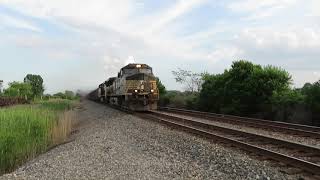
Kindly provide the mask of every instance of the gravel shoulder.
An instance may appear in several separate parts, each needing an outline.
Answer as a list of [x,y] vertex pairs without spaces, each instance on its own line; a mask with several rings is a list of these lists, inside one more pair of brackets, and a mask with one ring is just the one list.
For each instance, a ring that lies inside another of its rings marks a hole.
[[93,102],[83,100],[82,105],[83,108],[78,110],[78,118],[80,123],[78,127],[79,132],[72,136],[75,140],[71,142],[57,147],[41,155],[17,169],[15,172],[0,177],[1,179],[298,179],[299,175],[287,175],[278,167],[272,167],[270,163],[266,161],[261,161],[251,158],[241,151],[208,141],[197,136],[162,125],[156,122],[141,119]]

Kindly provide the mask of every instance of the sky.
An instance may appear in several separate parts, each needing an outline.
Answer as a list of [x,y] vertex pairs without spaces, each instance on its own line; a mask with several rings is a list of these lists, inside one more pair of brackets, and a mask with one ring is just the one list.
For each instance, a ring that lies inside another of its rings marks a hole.
[[306,82],[314,82],[320,79],[320,0],[314,0],[184,0],[66,0],[0,0],[0,78],[7,83],[13,81],[22,81],[26,74],[39,74],[44,78],[46,93],[53,93],[66,90],[86,90],[93,89],[99,84],[111,76],[115,76],[121,67],[128,63],[146,63],[153,67],[155,75],[159,77],[168,89],[176,89],[181,90],[182,86],[176,83],[171,72],[180,68],[197,72],[221,73],[231,65],[234,60],[245,59],[257,64],[279,66],[289,71],[293,78],[293,86],[300,87]]

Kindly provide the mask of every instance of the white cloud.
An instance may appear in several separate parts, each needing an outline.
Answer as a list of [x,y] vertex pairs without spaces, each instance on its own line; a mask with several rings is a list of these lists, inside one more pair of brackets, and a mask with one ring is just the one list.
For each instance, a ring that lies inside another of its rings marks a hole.
[[179,17],[190,11],[196,7],[206,2],[208,0],[187,0],[189,1],[182,0],[178,0],[177,3],[170,8],[164,12],[161,12],[161,14],[155,17],[153,17],[153,22],[148,30],[148,32],[152,33],[156,31],[158,31],[165,27],[168,24]]
[[260,19],[274,16],[279,13],[285,11],[285,9],[290,7],[294,5],[299,1],[295,0],[249,0],[246,0],[242,1],[235,1],[229,4],[228,8],[235,12],[240,13],[247,13],[247,17],[243,19],[248,20],[258,20]]
[[213,52],[208,55],[208,58],[211,63],[214,63],[220,61],[231,61],[235,60],[242,59],[242,57],[244,53],[242,49],[235,47],[224,47],[217,49],[213,51]]
[[134,57],[132,56],[128,56],[127,60],[126,60],[125,64],[134,63],[136,63]]
[[311,7],[311,14],[314,16],[320,17],[320,1],[318,0],[312,0]]
[[294,81],[294,86],[297,87],[303,87],[303,86],[306,82],[313,83],[320,80],[320,73],[318,72],[314,72],[306,70],[289,70],[289,73],[292,74],[292,77]]
[[103,59],[104,67],[107,77],[116,76],[120,69],[121,68],[127,64],[127,63],[132,62],[132,57],[128,57],[128,59],[126,60],[122,60],[124,59],[117,58],[110,56],[105,56]]
[[120,25],[124,25],[123,21],[129,18],[131,14],[134,9],[134,5],[133,1],[127,0],[94,0],[96,1],[88,0],[84,0],[80,1],[76,0],[67,0],[69,1],[61,0],[48,1],[30,0],[26,1],[22,0],[2,0],[4,4],[9,5],[17,10],[32,16],[42,18],[56,19],[60,19],[68,20],[85,24],[90,23],[95,24],[101,26],[106,26],[116,28]]
[[100,57],[102,60],[106,53],[109,57],[111,52],[115,58],[120,58],[124,62],[126,57],[132,55],[137,56],[137,54],[144,55],[161,55],[165,54],[169,56],[173,56],[179,59],[187,58],[187,59],[207,57],[204,52],[191,52],[192,46],[183,42],[176,38],[174,34],[166,33],[161,32],[163,28],[168,29],[170,28],[169,24],[178,18],[189,12],[194,8],[200,6],[208,0],[193,0],[187,1],[179,0],[173,3],[173,5],[166,9],[151,15],[147,19],[140,16],[140,19],[136,19],[136,12],[141,3],[133,0],[120,0],[116,1],[110,0],[85,0],[81,1],[73,0],[66,1],[62,0],[48,1],[30,0],[26,1],[20,0],[3,0],[4,3],[28,15],[40,18],[49,19],[66,26],[72,31],[76,31],[82,37],[86,37],[85,41],[93,41],[98,42],[95,47],[90,47],[94,51],[104,49],[105,54]]
[[228,7],[232,10],[238,12],[255,12],[259,10],[267,9],[272,8],[284,8],[289,6],[297,2],[297,0],[258,0],[260,1],[254,0],[244,0],[242,1],[235,1],[229,4]]
[[261,49],[276,49],[274,48],[284,49],[290,51],[301,51],[308,50],[312,51],[313,50],[320,50],[320,29],[306,28],[292,28],[288,27],[281,30],[275,31],[274,28],[264,27],[257,28],[246,28],[238,35],[236,39],[239,43],[244,44]]
[[38,27],[30,22],[26,21],[27,20],[20,19],[15,17],[2,14],[0,14],[0,25],[4,26],[5,27],[11,27],[21,29],[33,31],[37,32],[41,32],[42,30]]

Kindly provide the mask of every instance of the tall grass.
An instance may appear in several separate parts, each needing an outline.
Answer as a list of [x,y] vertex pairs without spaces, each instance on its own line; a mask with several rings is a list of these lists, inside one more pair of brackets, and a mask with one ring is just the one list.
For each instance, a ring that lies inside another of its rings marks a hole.
[[0,109],[0,174],[10,171],[18,165],[40,153],[46,151],[51,146],[63,142],[71,131],[72,123],[75,114],[69,111],[73,105],[73,101],[63,100],[56,100],[54,101],[48,101],[30,105],[22,105]]

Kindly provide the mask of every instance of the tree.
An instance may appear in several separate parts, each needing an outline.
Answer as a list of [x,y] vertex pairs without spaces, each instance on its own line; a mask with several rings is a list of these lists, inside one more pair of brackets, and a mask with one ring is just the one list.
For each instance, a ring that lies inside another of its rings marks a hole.
[[76,98],[78,98],[82,97],[82,93],[81,90],[78,89],[76,92]]
[[9,88],[8,88],[4,91],[4,95],[6,96],[13,97],[21,97],[26,99],[26,100],[31,98],[32,96],[32,88],[30,84],[26,83],[15,82],[11,82],[10,84],[9,82]]
[[186,70],[185,70],[178,68],[178,70],[176,71],[172,71],[172,75],[173,74],[176,81],[177,82],[185,85],[186,91],[194,92],[198,92],[202,89],[201,88],[203,81],[203,77],[204,77],[206,73],[193,73],[192,71]]
[[66,99],[66,95],[64,93],[60,92],[55,94],[52,96],[56,98]]
[[158,77],[156,77],[156,81],[157,87],[159,91],[159,95],[161,96],[166,94],[166,88],[162,83]]
[[46,94],[43,96],[43,100],[49,100],[53,97],[49,94]]
[[[319,118],[320,120],[320,80],[312,84],[308,83],[307,82],[301,90],[301,91],[306,97],[305,102],[312,112],[312,124],[315,125],[320,125]],[[315,121],[319,120],[318,121],[318,122]]]
[[74,99],[75,97],[75,95],[73,91],[66,90],[65,93],[65,97],[70,100]]
[[43,79],[42,78],[40,75],[35,75],[29,74],[24,78],[24,82],[27,83],[29,83],[32,87],[32,89],[33,97],[42,96],[44,91]]
[[233,63],[230,69],[221,74],[213,75],[205,75],[199,101],[202,109],[214,112],[249,116],[247,115],[252,115],[267,108],[266,105],[271,103],[270,99],[274,92],[280,92],[288,89],[291,82],[291,77],[288,72],[279,68],[271,66],[262,67],[247,61],[241,60]]
[[304,105],[305,97],[300,91],[296,89],[292,90],[293,89],[288,89],[288,90],[280,92],[274,92],[274,93],[271,98],[271,104],[273,105],[273,109],[275,109],[274,113],[281,113],[282,117],[284,121],[288,120],[293,113],[292,108],[293,108],[297,105]]

